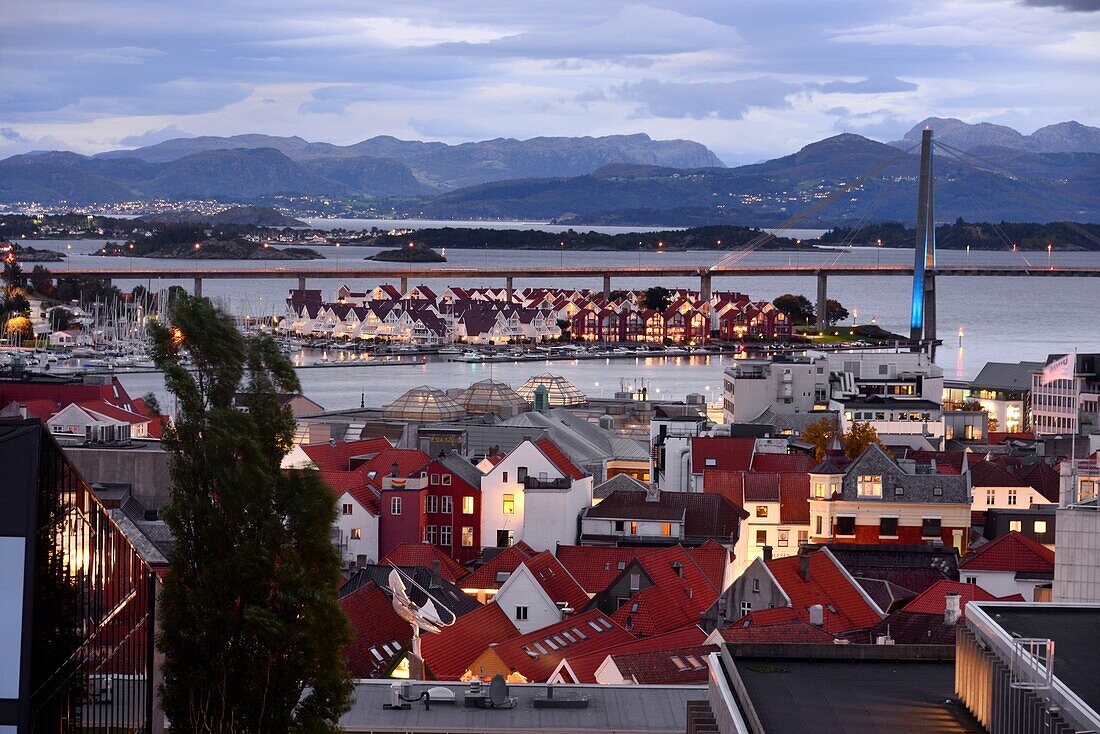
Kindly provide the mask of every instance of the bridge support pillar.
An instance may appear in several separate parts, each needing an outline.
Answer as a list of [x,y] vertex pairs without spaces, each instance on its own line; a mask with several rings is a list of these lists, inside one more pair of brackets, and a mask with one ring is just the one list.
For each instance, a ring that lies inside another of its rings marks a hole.
[[507,302],[509,305],[513,303],[513,296],[514,292],[513,281],[513,277],[509,275],[506,279],[506,294]]
[[202,277],[194,277],[194,296],[197,298],[202,296]]
[[306,287],[306,277],[303,275],[299,275],[298,280],[298,291],[304,291]]
[[823,334],[828,324],[827,313],[828,302],[827,295],[827,274],[819,272],[817,275],[817,302],[816,304],[817,330],[819,334]]
[[711,302],[712,296],[712,277],[709,271],[705,271],[700,276],[700,282],[699,297],[709,319],[709,335],[713,337],[719,329],[717,314],[716,310]]
[[400,279],[400,286],[401,294],[404,295],[408,290],[408,277],[403,275]]
[[611,283],[611,275],[603,275],[603,294],[605,301],[610,301]]

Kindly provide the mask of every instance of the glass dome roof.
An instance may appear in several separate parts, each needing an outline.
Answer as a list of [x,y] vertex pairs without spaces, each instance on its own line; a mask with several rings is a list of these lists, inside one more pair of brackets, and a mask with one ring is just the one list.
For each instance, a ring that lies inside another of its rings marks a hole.
[[465,409],[439,389],[424,385],[409,390],[390,404],[383,406],[383,417],[404,420],[437,421],[458,419],[466,415]]
[[549,373],[544,373],[530,378],[517,390],[518,395],[529,403],[533,403],[535,389],[541,385],[548,389],[549,404],[554,407],[573,406],[585,403],[588,397],[565,378]]
[[487,413],[500,413],[502,408],[513,407],[519,412],[530,408],[529,402],[505,383],[483,380],[473,384],[458,396],[457,401],[467,412],[476,414]]

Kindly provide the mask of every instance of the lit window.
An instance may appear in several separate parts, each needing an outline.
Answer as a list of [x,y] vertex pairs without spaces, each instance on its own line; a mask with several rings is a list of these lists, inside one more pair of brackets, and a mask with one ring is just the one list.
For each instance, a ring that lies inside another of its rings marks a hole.
[[344,503],[342,506],[342,515],[353,515],[353,505],[350,503]]
[[462,510],[463,514],[474,514],[474,496],[466,496],[462,498]]
[[672,532],[672,523],[662,523],[662,536],[671,536]]
[[814,482],[814,498],[824,498],[825,494],[824,487],[824,483],[820,482]]
[[391,497],[391,515],[401,515],[402,503],[402,497]]
[[474,544],[474,534],[472,526],[462,526],[462,532],[461,543],[463,547],[472,547]]
[[768,517],[768,507],[765,505],[757,505],[755,511],[756,517],[760,518],[764,518]]
[[1037,534],[1043,534],[1047,532],[1047,522],[1042,520],[1035,520],[1034,523],[1034,532]]
[[350,536],[352,540],[361,540],[362,534],[360,528],[352,528]]
[[809,542],[809,531],[801,530],[798,533],[798,545],[801,547]]
[[635,521],[631,521],[630,526],[630,534],[634,535],[638,535],[638,523]]
[[515,494],[503,494],[503,506],[502,510],[503,514],[510,515],[515,513]]
[[1017,520],[1009,521],[1009,530],[1013,532],[1022,532],[1022,521]]
[[882,498],[882,479],[881,475],[859,475],[857,483],[857,496],[862,497],[871,497]]

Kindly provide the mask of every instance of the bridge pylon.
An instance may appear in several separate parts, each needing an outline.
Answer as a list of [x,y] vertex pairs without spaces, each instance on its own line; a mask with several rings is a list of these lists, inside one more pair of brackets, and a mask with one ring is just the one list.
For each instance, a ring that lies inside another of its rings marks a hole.
[[936,309],[935,276],[936,261],[932,147],[932,130],[927,128],[922,131],[920,162],[920,174],[918,186],[918,199],[911,318],[911,339],[913,343],[913,351],[920,351],[922,343],[929,343],[931,353],[936,336]]

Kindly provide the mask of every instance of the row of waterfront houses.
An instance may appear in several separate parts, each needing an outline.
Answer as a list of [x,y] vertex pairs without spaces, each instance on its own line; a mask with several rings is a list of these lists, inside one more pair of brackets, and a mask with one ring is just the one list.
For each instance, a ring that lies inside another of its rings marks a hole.
[[292,290],[287,300],[287,315],[280,328],[295,335],[347,341],[366,340],[394,341],[429,346],[453,343],[488,344],[555,341],[565,336],[581,341],[701,344],[715,338],[728,341],[747,339],[788,339],[793,332],[789,316],[767,301],[752,301],[748,296],[734,292],[718,292],[705,299],[693,290],[671,291],[667,304],[660,308],[649,308],[642,291],[617,291],[613,298],[585,289],[526,288],[522,289],[468,288],[450,287],[440,293],[422,284],[404,292],[388,283],[360,293],[341,285],[334,301],[325,301],[320,290]]

